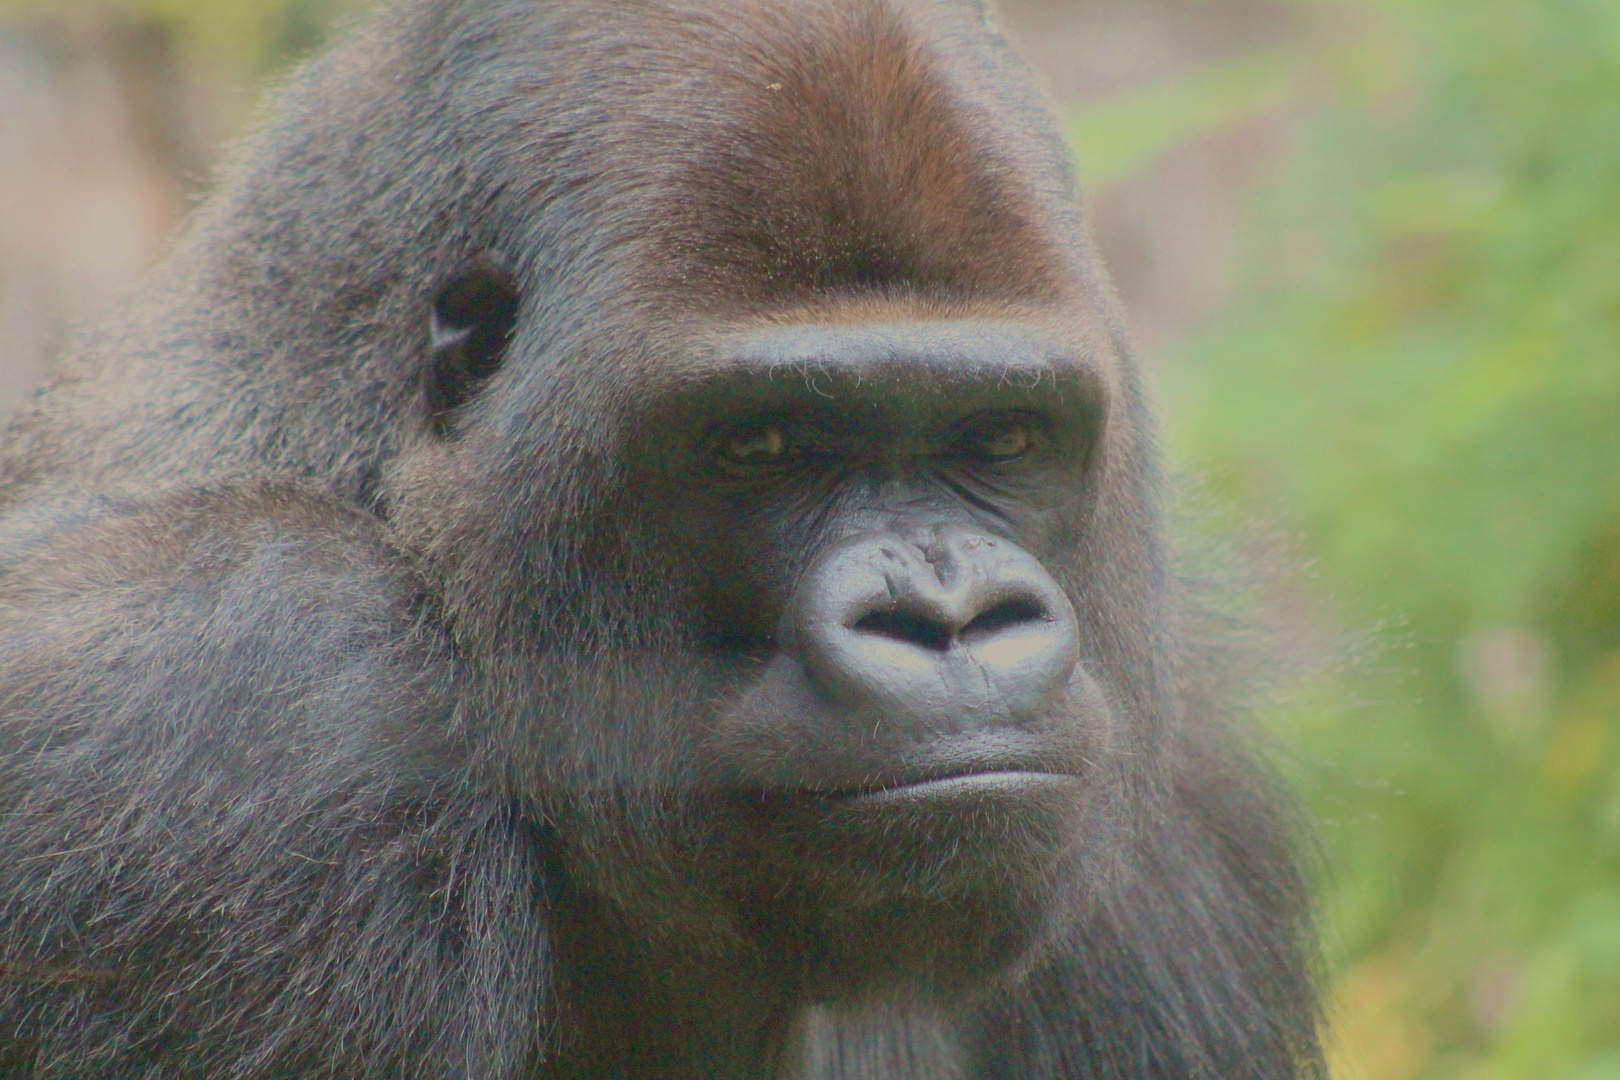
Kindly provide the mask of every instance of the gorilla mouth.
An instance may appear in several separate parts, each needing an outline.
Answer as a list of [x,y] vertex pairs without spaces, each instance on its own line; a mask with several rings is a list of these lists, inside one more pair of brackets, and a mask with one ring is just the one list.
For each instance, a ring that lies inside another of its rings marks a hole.
[[746,805],[809,810],[814,807],[863,807],[903,803],[918,809],[937,804],[944,808],[953,803],[990,803],[1011,804],[1028,801],[1042,803],[1079,796],[1084,782],[1078,771],[1067,771],[1064,763],[1002,760],[956,761],[952,762],[914,763],[910,766],[844,783],[789,785],[745,785],[731,796]]

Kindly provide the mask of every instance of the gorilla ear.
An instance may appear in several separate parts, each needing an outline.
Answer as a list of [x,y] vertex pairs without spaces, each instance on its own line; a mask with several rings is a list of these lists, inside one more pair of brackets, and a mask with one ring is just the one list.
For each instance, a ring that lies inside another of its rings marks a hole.
[[424,377],[423,396],[429,423],[442,434],[447,431],[449,414],[470,398],[500,368],[515,323],[521,299],[514,276],[486,255],[473,260],[444,285],[433,303],[431,318],[431,361]]

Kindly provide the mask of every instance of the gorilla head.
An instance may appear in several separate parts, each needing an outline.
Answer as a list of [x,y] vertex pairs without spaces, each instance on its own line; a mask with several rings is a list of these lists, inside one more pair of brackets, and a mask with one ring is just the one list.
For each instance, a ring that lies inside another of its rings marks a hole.
[[[15,931],[0,938],[0,1017],[20,1029],[17,1075],[66,1076],[70,1035],[113,1075],[886,1076],[1289,1077],[1316,1060],[1298,881],[1267,786],[1195,701],[1164,569],[1150,432],[1114,304],[1080,222],[1066,150],[978,5],[941,0],[403,0],[296,80],[150,292],[13,433],[0,492],[0,627],[37,626],[0,651],[0,850],[57,868],[0,872]],[[88,863],[74,846],[89,832],[117,858]]]
[[[954,991],[1018,956],[1048,919],[1053,887],[1116,846],[1128,759],[1142,757],[1168,709],[1156,649],[1159,572],[1137,393],[1075,222],[1065,150],[1007,81],[1010,62],[969,10],[941,4],[817,3],[651,8],[575,20],[555,80],[505,96],[523,115],[489,119],[499,191],[483,215],[522,224],[517,236],[497,234],[446,287],[426,396],[439,427],[400,452],[385,483],[395,527],[432,578],[448,624],[476,663],[481,719],[468,727],[500,781],[561,825],[573,874],[647,931],[728,951],[747,944],[826,990],[903,973]],[[465,371],[495,369],[469,399]],[[592,178],[577,190],[548,174]]]

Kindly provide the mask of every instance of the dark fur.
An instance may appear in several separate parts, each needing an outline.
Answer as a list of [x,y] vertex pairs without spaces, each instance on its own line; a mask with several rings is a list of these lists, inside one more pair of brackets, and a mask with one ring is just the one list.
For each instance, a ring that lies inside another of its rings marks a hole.
[[[970,5],[888,0],[401,0],[293,81],[155,282],[12,428],[0,478],[0,1075],[37,1078],[466,1076],[1268,1078],[1318,1074],[1303,890],[1277,797],[1201,694],[1164,562],[1153,450],[1115,305],[1080,222],[1066,152],[1015,63]],[[1056,885],[989,899],[935,889],[925,865],[895,886],[907,900],[796,938],[759,930],[770,904],[801,904],[795,925],[820,927],[817,894],[774,896],[696,804],[692,734],[753,668],[706,650],[684,584],[691,560],[727,556],[668,536],[671,513],[625,452],[650,422],[644,405],[706,376],[705,329],[804,320],[894,322],[948,316],[1062,324],[1103,374],[1112,404],[1093,468],[1102,481],[1059,517],[1047,556],[1079,614],[1086,652],[1119,718],[1099,752],[1085,833]],[[507,360],[434,349],[429,318],[445,284],[474,265],[522,298],[513,330],[474,344]]]

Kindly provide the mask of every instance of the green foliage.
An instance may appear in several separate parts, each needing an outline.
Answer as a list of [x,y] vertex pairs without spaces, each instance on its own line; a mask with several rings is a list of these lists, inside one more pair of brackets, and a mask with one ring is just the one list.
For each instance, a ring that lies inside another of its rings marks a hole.
[[192,66],[211,69],[215,77],[230,83],[275,70],[304,55],[324,40],[334,23],[365,6],[362,0],[0,0],[0,21],[42,18],[71,23],[75,20],[98,23],[114,17],[137,23],[158,23],[173,26],[185,57]]
[[1070,118],[1069,136],[1083,151],[1081,161],[1088,185],[1104,189],[1130,177],[1163,153],[1189,140],[1208,135],[1263,110],[1278,107],[1296,93],[1296,72],[1291,54],[1247,56],[1161,80],[1138,91],[1097,104]]
[[[1620,1075],[1620,5],[1602,0],[1392,0],[1358,6],[1348,46],[1299,48],[1296,85],[1326,89],[1296,115],[1301,148],[1258,201],[1247,302],[1173,358],[1178,402],[1167,440],[1179,464],[1211,472],[1234,506],[1285,512],[1302,526],[1316,581],[1352,626],[1384,625],[1381,652],[1326,698],[1359,702],[1290,715],[1281,737],[1297,754],[1325,834],[1324,930],[1340,974],[1335,1066],[1341,1077],[1587,1080]],[[1074,125],[1082,156],[1136,163],[1142,147],[1175,125],[1158,117],[1181,90],[1155,88]],[[1186,133],[1230,112],[1207,100]]]

